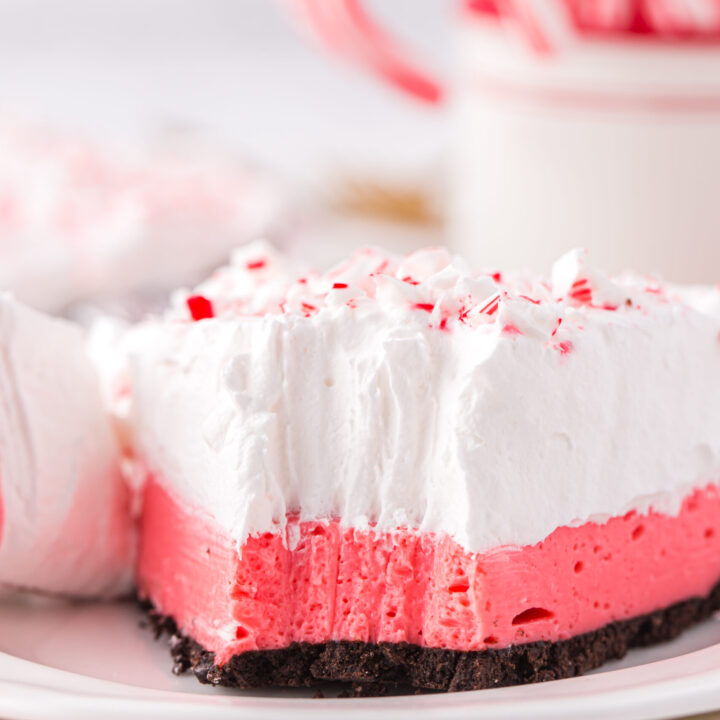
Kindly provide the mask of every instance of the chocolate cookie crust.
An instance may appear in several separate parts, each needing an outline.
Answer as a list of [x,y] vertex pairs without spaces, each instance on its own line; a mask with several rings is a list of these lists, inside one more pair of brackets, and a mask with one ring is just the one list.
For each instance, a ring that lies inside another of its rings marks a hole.
[[622,658],[630,648],[658,643],[674,638],[688,627],[706,618],[720,608],[720,582],[707,597],[690,599],[642,616],[609,624],[595,631],[557,642],[537,642],[481,651],[461,651],[422,647],[405,643],[370,643],[347,641],[328,642],[319,644],[293,643],[288,648],[250,651],[233,657],[223,666],[215,665],[213,654],[179,631],[172,619],[155,611],[149,603],[143,603],[157,637],[168,633],[175,674],[191,670],[201,683],[248,689],[272,687],[310,687],[335,682],[347,683],[352,694],[379,694],[400,689],[446,691],[470,690],[546,681],[580,675],[612,659]]

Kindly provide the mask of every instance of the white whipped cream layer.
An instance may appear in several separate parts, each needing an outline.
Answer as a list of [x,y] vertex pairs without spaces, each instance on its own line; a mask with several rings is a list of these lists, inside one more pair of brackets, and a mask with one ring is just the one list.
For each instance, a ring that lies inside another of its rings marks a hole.
[[19,304],[7,294],[0,294],[0,587],[27,589],[48,593],[78,596],[108,596],[129,591],[132,586],[134,524],[130,518],[128,493],[121,475],[117,446],[100,395],[98,377],[85,352],[85,342],[80,330],[66,322],[50,318]]
[[652,279],[630,276],[609,280],[587,264],[583,252],[572,251],[555,265],[552,279],[472,274],[462,261],[437,248],[400,259],[368,249],[324,275],[302,272],[266,245],[253,245],[235,254],[233,262],[193,292],[189,306],[212,309],[213,317],[192,322],[188,308],[188,293],[177,293],[173,310],[134,329],[126,338],[132,396],[127,420],[139,461],[189,504],[210,512],[240,544],[251,534],[281,529],[289,512],[307,519],[337,517],[346,525],[391,530],[400,526],[450,534],[469,552],[538,542],[559,527],[650,508],[673,514],[689,489],[720,480],[720,293],[717,288],[669,288]]

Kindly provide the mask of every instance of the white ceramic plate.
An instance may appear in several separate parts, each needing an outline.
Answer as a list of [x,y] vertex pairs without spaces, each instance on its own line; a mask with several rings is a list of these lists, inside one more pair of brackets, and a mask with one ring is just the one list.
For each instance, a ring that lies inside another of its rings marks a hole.
[[620,717],[625,720],[674,717],[720,708],[720,623],[714,618],[692,629],[676,641],[654,648],[632,651],[622,662],[609,664],[588,676],[536,685],[450,694],[358,699],[312,699],[312,693],[288,691],[268,692],[229,691],[200,685],[192,676],[173,677],[166,641],[155,642],[149,629],[140,626],[141,612],[131,603],[95,604],[27,603],[17,600],[0,604],[0,715],[4,720],[66,718],[167,718],[172,720],[225,718],[263,720],[321,720],[326,717],[365,718],[485,718],[565,718]]

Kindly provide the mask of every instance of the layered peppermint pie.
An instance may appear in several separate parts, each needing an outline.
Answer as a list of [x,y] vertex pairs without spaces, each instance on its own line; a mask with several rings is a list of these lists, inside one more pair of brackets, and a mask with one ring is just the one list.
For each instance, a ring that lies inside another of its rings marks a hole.
[[454,690],[542,680],[578,674],[635,646],[668,638],[720,606],[720,291],[716,288],[677,288],[643,277],[605,278],[574,251],[555,264],[551,279],[475,273],[439,248],[399,258],[368,249],[323,275],[305,271],[264,245],[251,245],[191,293],[179,293],[169,314],[143,323],[131,333],[129,375],[132,397],[128,420],[145,486],[137,582],[140,593],[177,632],[173,648],[180,668],[191,667],[202,681],[231,686],[306,685],[328,680]]
[[9,295],[0,293],[0,590],[17,589],[77,597],[102,597],[131,592],[135,536],[128,494],[121,472],[119,451],[100,391],[98,376],[85,350],[85,340],[79,328],[61,320],[51,318],[20,304]]

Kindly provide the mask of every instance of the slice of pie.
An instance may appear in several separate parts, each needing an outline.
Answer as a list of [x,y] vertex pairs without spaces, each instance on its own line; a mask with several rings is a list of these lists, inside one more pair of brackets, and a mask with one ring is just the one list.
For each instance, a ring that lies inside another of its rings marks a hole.
[[191,667],[203,682],[243,687],[312,684],[328,680],[449,690],[488,687],[576,675],[626,652],[628,647],[670,638],[720,605],[720,289],[671,287],[638,275],[606,279],[577,250],[557,261],[550,280],[521,275],[477,274],[442,249],[429,249],[401,259],[367,249],[325,274],[308,273],[263,244],[237,251],[231,263],[191,293],[178,293],[171,311],[136,328],[130,335],[131,428],[136,465],[146,477],[138,573],[139,593],[178,631],[174,645],[179,667]]
[[119,451],[101,395],[98,376],[86,352],[85,340],[80,329],[65,321],[48,317],[15,301],[9,294],[0,294],[0,589],[20,589],[77,597],[103,597],[132,592],[132,585],[135,532],[130,512],[128,492],[121,473]]

